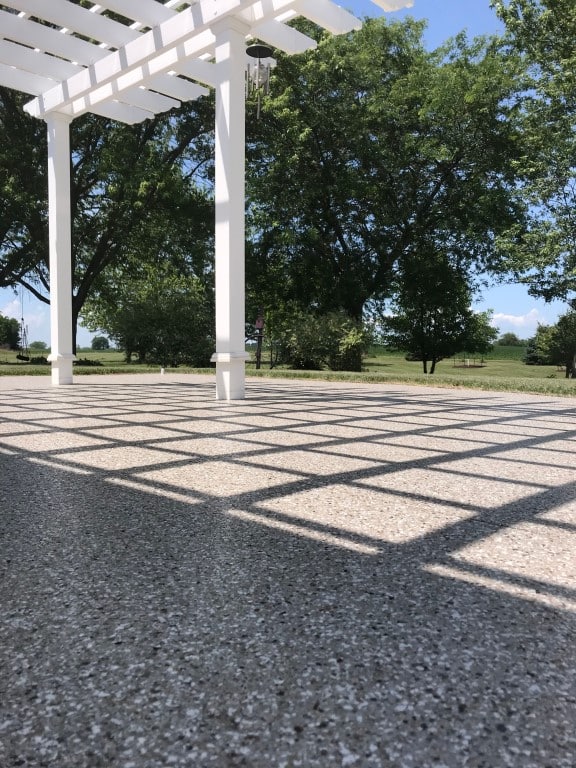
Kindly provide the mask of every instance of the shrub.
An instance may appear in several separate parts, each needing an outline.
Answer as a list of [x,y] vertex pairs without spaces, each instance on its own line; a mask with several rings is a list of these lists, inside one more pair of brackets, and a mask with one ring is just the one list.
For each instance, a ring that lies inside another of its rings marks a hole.
[[86,367],[101,367],[103,364],[99,361],[86,358],[79,358],[74,361],[73,364],[74,365]]
[[327,367],[335,371],[361,371],[363,358],[367,345],[367,339],[361,325],[342,312],[335,312],[320,316],[301,312],[294,312],[283,328],[277,329],[277,343],[282,350],[282,361],[290,367],[299,370],[320,370]]

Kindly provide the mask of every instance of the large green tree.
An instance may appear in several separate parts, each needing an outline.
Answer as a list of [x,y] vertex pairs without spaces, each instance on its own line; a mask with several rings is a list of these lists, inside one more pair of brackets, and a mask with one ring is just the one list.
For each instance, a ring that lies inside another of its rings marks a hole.
[[486,354],[499,333],[490,325],[490,313],[476,313],[471,310],[472,291],[460,266],[452,262],[447,254],[421,245],[417,256],[404,257],[401,261],[396,279],[397,284],[389,315],[381,317],[379,325],[382,330],[382,338],[386,346],[406,352],[414,359],[422,362],[423,372],[434,374],[438,361],[461,352]]
[[200,367],[208,366],[214,347],[214,306],[212,293],[197,276],[178,271],[169,261],[160,256],[155,263],[147,262],[141,265],[138,276],[134,273],[129,280],[125,280],[121,269],[116,270],[117,280],[107,279],[106,291],[97,292],[86,301],[84,323],[91,331],[103,331],[123,350],[129,363],[135,353],[140,363],[153,362],[166,366],[184,364]]
[[531,210],[530,226],[522,232],[512,228],[505,244],[519,279],[528,284],[531,293],[547,300],[559,299],[573,302],[576,297],[576,50],[576,4],[570,0],[494,0],[493,4],[506,25],[510,44],[523,55],[527,77],[522,96],[523,118],[523,150],[518,163],[518,175],[524,182],[523,190]]
[[[86,115],[71,124],[71,204],[73,224],[73,323],[75,328],[89,294],[106,289],[109,271],[120,264],[127,280],[135,263],[156,259],[160,253],[173,260],[186,262],[186,269],[202,277],[210,271],[210,247],[213,220],[210,181],[211,173],[213,109],[210,99],[200,99],[173,112],[135,126],[122,125],[94,115]],[[27,97],[5,89],[0,91],[0,285],[22,284],[42,301],[49,302],[49,277],[47,223],[46,140],[44,123],[26,116],[21,108]]]
[[37,265],[46,260],[47,240],[46,222],[47,218],[46,145],[44,122],[31,119],[21,108],[27,99],[11,90],[0,88],[0,287],[11,286],[24,280],[38,285],[39,279],[36,275]]
[[553,363],[564,366],[566,378],[576,378],[576,311],[569,311],[559,317],[557,324],[555,325],[551,340],[550,351]]
[[280,58],[272,86],[272,96],[264,103],[260,120],[250,122],[248,191],[250,244],[247,267],[249,298],[254,308],[297,303],[304,311],[325,312],[343,310],[354,319],[361,319],[366,303],[389,295],[399,259],[415,252],[418,242],[439,243],[471,271],[497,266],[496,235],[522,217],[522,204],[516,193],[512,164],[517,146],[516,106],[511,99],[517,88],[517,58],[493,40],[468,41],[462,36],[435,53],[426,52],[422,40],[423,25],[410,20],[401,24],[369,19],[360,31],[344,37],[320,37],[317,51],[294,58]]
[[529,341],[524,362],[529,365],[556,365],[564,368],[566,378],[576,378],[576,311],[571,310],[559,317],[557,324],[549,326],[539,324],[535,336]]

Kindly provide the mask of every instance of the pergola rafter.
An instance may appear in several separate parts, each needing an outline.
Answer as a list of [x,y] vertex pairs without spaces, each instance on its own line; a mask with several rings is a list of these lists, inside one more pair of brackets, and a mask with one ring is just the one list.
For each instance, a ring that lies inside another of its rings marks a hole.
[[217,76],[210,72],[215,55],[215,37],[211,28],[221,19],[233,17],[247,25],[247,34],[289,54],[301,53],[315,46],[315,41],[286,24],[300,14],[338,34],[360,27],[360,21],[328,0],[197,0],[176,11],[173,2],[164,4],[156,0],[101,0],[88,8],[67,0],[5,0],[0,6],[0,27],[4,45],[0,48],[1,82],[37,96],[26,108],[35,117],[44,117],[51,112],[60,112],[74,118],[88,111],[97,111],[128,122],[136,122],[176,106],[179,102],[194,99],[206,92],[189,79],[215,87]]
[[[208,86],[216,89],[216,338],[217,397],[227,399],[244,397],[244,107],[245,41],[254,38],[288,54],[298,54],[316,47],[316,42],[288,24],[299,15],[338,35],[360,28],[361,22],[331,0],[98,0],[79,5],[78,0],[1,0],[0,5],[0,85],[34,96],[24,110],[48,124],[52,352],[52,378],[54,385],[72,383],[69,179],[69,122],[89,111],[128,124],[138,123],[206,94]],[[412,5],[412,0],[371,0],[386,11]]]

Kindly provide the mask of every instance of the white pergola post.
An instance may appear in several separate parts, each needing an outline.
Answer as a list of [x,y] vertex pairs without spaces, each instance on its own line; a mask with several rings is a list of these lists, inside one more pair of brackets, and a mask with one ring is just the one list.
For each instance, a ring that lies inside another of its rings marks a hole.
[[46,117],[48,140],[48,177],[50,300],[51,338],[51,352],[48,358],[52,366],[52,384],[57,386],[73,384],[73,362],[72,297],[71,228],[70,178],[70,117],[57,113],[52,113]]
[[245,395],[245,361],[248,356],[245,351],[245,114],[245,38],[250,28],[234,17],[229,17],[214,25],[216,63],[218,79],[216,91],[215,168],[215,207],[216,211],[215,238],[216,334],[216,351],[212,358],[216,365],[216,399],[231,400],[243,399]]

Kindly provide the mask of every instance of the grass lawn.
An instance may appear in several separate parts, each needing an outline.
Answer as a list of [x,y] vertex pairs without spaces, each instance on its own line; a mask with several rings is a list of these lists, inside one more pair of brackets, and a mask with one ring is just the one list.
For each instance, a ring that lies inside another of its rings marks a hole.
[[[520,357],[492,357],[491,355],[484,358],[468,358],[468,366],[464,358],[453,358],[441,361],[437,364],[435,373],[431,378],[438,376],[453,375],[470,378],[481,377],[511,377],[543,379],[564,377],[564,369],[558,370],[556,366],[529,366],[523,363]],[[401,373],[405,375],[414,375],[422,372],[422,362],[407,362],[403,353],[390,353],[382,351],[365,359],[364,366],[367,371],[385,373],[390,368],[396,373]]]
[[[248,366],[249,375],[275,377],[284,376],[330,380],[369,382],[395,382],[418,385],[422,384],[445,387],[458,387],[502,391],[528,392],[551,395],[576,396],[576,379],[564,379],[564,371],[554,366],[527,366],[522,361],[524,350],[520,347],[495,347],[494,352],[485,357],[484,361],[470,359],[470,365],[466,366],[464,360],[456,359],[444,360],[437,364],[434,375],[424,375],[421,362],[407,362],[403,353],[392,353],[374,347],[364,361],[364,372],[360,374],[324,371],[320,372],[273,370],[254,371]],[[474,368],[474,361],[480,366]]]
[[[490,390],[528,392],[551,395],[576,396],[576,379],[565,379],[563,371],[554,366],[526,366],[521,360],[524,350],[520,347],[495,347],[494,352],[485,357],[483,361],[470,359],[468,366],[463,359],[444,360],[437,364],[435,375],[423,375],[421,362],[407,362],[402,353],[393,353],[373,347],[364,361],[364,371],[360,373],[321,371],[293,371],[282,369],[269,370],[266,365],[259,371],[255,370],[253,361],[247,364],[247,375],[263,377],[287,377],[339,381],[364,382],[394,382],[418,385],[424,384],[445,387],[459,387]],[[96,351],[82,349],[77,354],[78,361],[74,368],[74,375],[124,373],[142,373],[159,372],[160,367],[156,365],[125,364],[122,352],[114,350]],[[0,349],[0,375],[50,375],[50,365],[38,365],[16,360],[16,353]],[[182,367],[165,371],[213,373],[214,369],[196,369]],[[93,364],[82,365],[83,360],[89,361]]]
[[[74,365],[74,375],[122,373],[145,373],[156,372],[160,370],[160,365],[140,364],[136,362],[129,364],[125,363],[123,352],[116,350],[93,351],[89,349],[79,349],[76,354],[77,359]],[[50,375],[50,364],[37,364],[18,360],[15,352],[0,349],[0,375]],[[41,357],[47,357],[50,352],[34,350],[28,353],[30,358]]]

